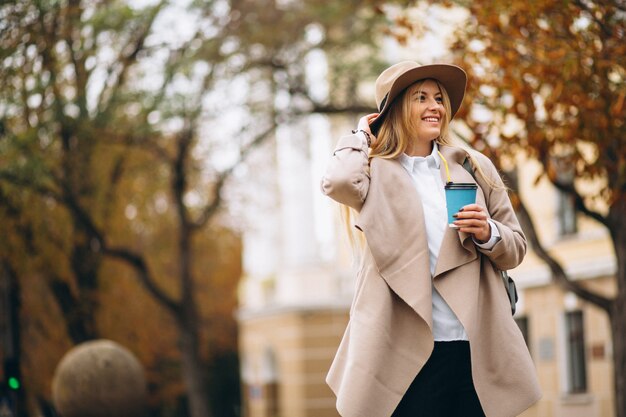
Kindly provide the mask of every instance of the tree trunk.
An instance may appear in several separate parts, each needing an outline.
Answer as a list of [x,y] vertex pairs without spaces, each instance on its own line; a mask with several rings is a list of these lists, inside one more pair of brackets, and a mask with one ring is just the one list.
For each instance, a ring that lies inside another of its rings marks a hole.
[[191,417],[211,417],[211,411],[208,386],[207,370],[199,355],[199,333],[198,329],[200,325],[198,310],[194,296],[195,288],[191,267],[193,260],[191,245],[193,234],[189,225],[182,199],[184,188],[184,181],[183,176],[178,176],[183,180],[175,186],[175,191],[178,198],[180,235],[179,240],[179,263],[181,278],[181,302],[178,316],[181,338],[181,348],[183,372],[183,378],[187,387],[189,410]]
[[613,341],[614,383],[615,405],[615,413],[616,417],[626,417],[626,223],[622,218],[624,213],[626,213],[626,199],[624,198],[612,206],[608,217],[610,222],[613,226],[610,230],[615,252],[617,267],[616,276],[617,290],[617,294],[614,300],[610,317]]
[[208,390],[208,383],[205,370],[199,355],[198,348],[197,322],[193,323],[180,323],[181,331],[181,346],[183,379],[187,387],[189,410],[190,417],[211,417],[212,413],[210,408]]
[[623,300],[615,300],[615,304],[614,313],[611,318],[611,325],[613,341],[614,382],[615,404],[615,417],[626,417],[626,351],[626,326],[623,325],[626,318]]
[[[18,377],[22,380],[22,365],[21,361],[22,351],[20,324],[21,286],[17,274],[6,260],[2,260],[0,267],[0,281],[0,287],[0,298],[3,302],[7,301],[7,305],[3,306],[4,309],[0,309],[0,313],[5,314],[8,326],[4,329],[6,333],[0,335],[3,339],[5,351],[3,357],[5,361],[10,360],[17,364]],[[27,417],[25,388],[23,386],[23,381],[20,381],[22,387],[16,391],[10,393],[15,404],[15,408],[17,412],[16,416],[21,417]]]
[[98,272],[101,264],[102,256],[91,247],[87,233],[77,230],[71,257],[71,267],[78,291],[76,295],[69,284],[64,278],[53,276],[50,280],[50,287],[61,310],[67,332],[74,345],[97,338],[98,332],[95,317],[97,307],[98,279]]

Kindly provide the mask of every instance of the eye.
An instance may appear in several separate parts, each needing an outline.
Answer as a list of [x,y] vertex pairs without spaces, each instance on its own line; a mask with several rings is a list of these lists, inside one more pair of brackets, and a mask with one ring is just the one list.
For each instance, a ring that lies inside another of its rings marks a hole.
[[439,103],[441,104],[443,103],[443,99],[440,95],[438,98],[437,96],[435,100]]

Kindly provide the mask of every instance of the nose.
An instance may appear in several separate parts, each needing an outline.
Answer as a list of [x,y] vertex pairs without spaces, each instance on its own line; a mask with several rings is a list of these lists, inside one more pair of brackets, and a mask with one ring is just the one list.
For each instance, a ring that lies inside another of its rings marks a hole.
[[434,111],[439,110],[440,107],[442,107],[442,103],[441,103],[434,98],[429,98],[427,104],[427,108]]

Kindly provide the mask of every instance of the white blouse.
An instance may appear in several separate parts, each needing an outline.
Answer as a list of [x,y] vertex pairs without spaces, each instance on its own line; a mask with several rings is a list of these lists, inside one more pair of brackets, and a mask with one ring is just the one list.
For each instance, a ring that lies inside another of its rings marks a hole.
[[[413,157],[403,154],[398,158],[401,164],[411,176],[414,184],[422,203],[428,244],[431,276],[434,274],[440,248],[445,232],[448,227],[447,213],[444,186],[440,173],[441,160],[438,154],[437,144],[433,142],[433,151],[426,157]],[[432,307],[433,335],[435,341],[469,340],[461,323],[449,306],[433,286],[432,291]],[[491,249],[499,239],[497,228],[489,219],[491,226],[491,238],[484,245],[474,241],[477,246],[486,249]]]

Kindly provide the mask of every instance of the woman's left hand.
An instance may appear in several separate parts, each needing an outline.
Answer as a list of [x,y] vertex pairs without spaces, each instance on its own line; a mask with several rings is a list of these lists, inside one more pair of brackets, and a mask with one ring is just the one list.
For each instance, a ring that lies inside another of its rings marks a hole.
[[480,206],[476,204],[471,204],[463,207],[459,212],[453,216],[457,219],[452,223],[457,226],[461,232],[465,232],[473,235],[475,240],[481,243],[487,242],[491,237],[491,228],[490,224],[487,220],[488,216],[484,209]]

